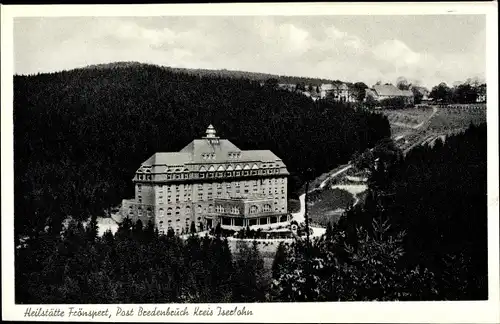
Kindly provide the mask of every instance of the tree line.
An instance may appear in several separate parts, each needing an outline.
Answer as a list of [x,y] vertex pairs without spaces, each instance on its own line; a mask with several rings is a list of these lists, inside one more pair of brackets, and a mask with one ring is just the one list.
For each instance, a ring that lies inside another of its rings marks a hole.
[[346,162],[355,151],[362,151],[391,134],[387,117],[363,111],[356,111],[343,104],[321,101],[314,102],[303,95],[272,89],[252,80],[187,74],[147,65],[132,65],[112,68],[91,68],[28,76],[14,76],[14,155],[15,227],[17,239],[23,235],[36,235],[47,226],[55,233],[59,233],[61,220],[69,216],[81,220],[96,214],[100,215],[134,193],[131,179],[140,164],[156,152],[178,151],[195,138],[201,138],[209,124],[213,124],[221,137],[229,139],[242,149],[269,149],[282,158],[293,175],[289,182],[289,192],[296,192],[303,182],[302,170],[313,163],[318,174]]
[[455,84],[454,86],[450,87],[444,82],[437,85],[433,87],[431,91],[429,96],[438,102],[445,103],[468,104],[479,102],[486,102],[486,91],[487,87],[485,83],[481,83],[480,82],[469,79],[463,83]]

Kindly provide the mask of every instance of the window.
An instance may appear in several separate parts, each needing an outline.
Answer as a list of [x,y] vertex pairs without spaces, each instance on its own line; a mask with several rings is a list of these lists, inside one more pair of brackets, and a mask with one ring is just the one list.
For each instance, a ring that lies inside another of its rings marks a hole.
[[254,169],[252,172],[252,175],[256,175],[257,173],[256,169],[255,171]]
[[244,175],[248,175],[249,173],[249,171],[244,171]]
[[211,203],[208,207],[208,212],[211,213],[213,212],[213,206]]
[[250,213],[253,214],[257,213],[258,211],[258,207],[256,205],[252,205],[250,208]]
[[236,176],[240,176],[240,171],[236,171]]
[[223,176],[223,172],[217,172],[217,177],[222,177]]
[[209,178],[213,178],[213,172],[209,172],[208,175]]
[[147,210],[147,217],[150,218],[152,217],[152,211],[149,207]]
[[205,176],[205,174],[204,173],[200,173],[198,174],[199,178],[204,178]]
[[141,184],[138,184],[137,187],[137,191],[140,192],[141,192],[142,187]]
[[142,209],[140,206],[138,209],[138,216],[141,217],[142,217],[143,213],[142,214]]
[[267,204],[265,204],[263,210],[265,212],[270,212],[271,210],[271,205]]
[[168,180],[172,179],[172,178],[171,174],[167,174],[167,179],[170,179]]
[[172,214],[172,208],[168,208],[167,211],[167,216],[171,216]]
[[226,177],[228,177],[232,176],[232,172],[226,172]]
[[203,206],[199,205],[197,207],[197,213],[201,213],[202,211],[202,207]]
[[179,215],[180,213],[180,207],[176,207],[176,215]]
[[[160,208],[159,211],[159,215],[160,217],[164,217],[165,213],[163,208]],[[163,221],[159,222],[162,223],[162,222]]]

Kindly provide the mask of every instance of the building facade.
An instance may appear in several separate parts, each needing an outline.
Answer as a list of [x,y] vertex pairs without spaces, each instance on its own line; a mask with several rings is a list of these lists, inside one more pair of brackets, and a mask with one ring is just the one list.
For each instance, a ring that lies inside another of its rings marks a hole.
[[152,221],[160,232],[165,233],[171,227],[177,235],[189,231],[192,221],[198,230],[208,229],[220,222],[223,227],[238,228],[245,226],[261,226],[290,220],[290,216],[287,211],[287,178],[289,174],[283,161],[269,150],[241,150],[228,140],[217,137],[214,127],[210,124],[203,139],[195,139],[179,152],[157,153],[152,156],[139,167],[133,179],[135,186],[135,199],[122,200],[122,217],[128,217],[133,221],[141,220],[144,224]]
[[322,84],[320,90],[320,97],[323,99],[327,97],[327,96],[331,97],[334,101],[343,102],[356,102],[356,97],[354,92],[350,90],[348,85],[344,83],[337,83],[335,84]]

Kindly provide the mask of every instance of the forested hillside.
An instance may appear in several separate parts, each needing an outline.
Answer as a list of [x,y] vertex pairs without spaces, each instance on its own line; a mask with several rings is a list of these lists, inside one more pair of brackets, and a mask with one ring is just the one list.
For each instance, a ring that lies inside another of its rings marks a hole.
[[312,247],[307,258],[306,248],[302,245],[285,252],[282,248],[279,264],[275,265],[275,287],[277,300],[432,300],[483,300],[488,298],[487,253],[487,187],[486,124],[472,126],[464,133],[448,138],[445,144],[439,143],[432,148],[427,146],[415,148],[404,158],[393,150],[378,153],[379,162],[371,177],[370,192],[364,206],[348,211],[338,224],[327,229],[326,237]]
[[321,101],[315,102],[302,95],[273,89],[246,79],[203,77],[173,72],[150,65],[134,65],[109,69],[80,69],[56,73],[14,77],[14,151],[15,229],[18,234],[37,233],[50,219],[56,234],[61,220],[70,214],[77,219],[85,219],[121,202],[121,198],[133,196],[132,177],[139,165],[157,151],[178,151],[193,139],[202,137],[207,126],[212,123],[220,136],[230,140],[242,149],[270,149],[284,160],[293,176],[290,182],[290,192],[294,191],[301,186],[300,174],[306,167],[313,167],[318,174],[346,162],[354,152],[372,146],[381,139],[390,135],[389,123],[385,117]]
[[[195,76],[204,77],[242,78],[254,81],[264,82],[269,79],[275,79],[278,83],[293,84],[304,84],[316,86],[320,85],[323,83],[332,83],[333,80],[318,78],[313,78],[292,76],[278,75],[265,73],[241,71],[222,69],[217,70],[178,68],[161,66],[160,68],[165,69],[166,71],[178,73],[183,73]],[[92,69],[108,69],[128,67],[137,67],[146,66],[147,64],[136,62],[116,62],[114,63],[91,65],[86,68]],[[334,82],[340,82],[342,81],[336,80]]]

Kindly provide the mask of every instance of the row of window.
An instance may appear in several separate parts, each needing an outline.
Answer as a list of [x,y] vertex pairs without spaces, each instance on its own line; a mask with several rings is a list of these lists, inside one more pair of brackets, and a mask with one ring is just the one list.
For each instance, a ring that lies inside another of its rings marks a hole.
[[[157,203],[162,204],[169,204],[183,202],[192,202],[192,197],[190,193],[189,193],[184,196],[176,195],[174,200],[172,196],[168,195],[166,201],[163,196],[158,196]],[[198,192],[197,201],[212,200],[214,197],[213,193],[210,191],[206,193],[206,199],[204,199],[204,192]],[[222,190],[218,190],[215,195],[216,198],[230,197],[233,193],[229,190],[225,190],[224,195]],[[272,190],[268,190],[268,195],[273,196],[281,194],[285,194],[285,190],[283,188],[279,193],[279,189],[274,189],[274,194]],[[239,187],[235,189],[235,194],[240,194],[242,193],[249,194],[250,190],[246,189],[242,191]],[[138,195],[137,200],[139,204],[142,204],[142,196]],[[256,187],[252,191],[255,195],[260,191]],[[262,194],[266,194],[266,190],[262,188]],[[286,199],[283,195],[280,199]],[[275,199],[279,199],[276,196]]]
[[204,153],[201,155],[203,160],[207,160],[210,159],[215,160],[216,158],[216,157],[215,153]]
[[228,153],[228,155],[229,159],[236,159],[241,158],[241,153],[237,152],[232,152]]
[[[274,174],[278,174],[280,173],[279,169],[265,169],[263,170],[254,170],[234,171],[230,171],[222,172],[224,171],[213,172],[211,171],[207,172],[203,171],[198,173],[198,178],[217,178],[239,176],[259,175]],[[169,180],[174,179],[178,180],[183,179],[189,179],[190,177],[188,171],[180,174],[167,174],[167,179]],[[145,175],[139,174],[138,177],[139,180],[152,180],[152,175]]]
[[[171,217],[175,214],[176,217],[180,217],[181,213],[181,208],[176,206],[175,210],[169,206],[166,211],[166,216]],[[200,214],[204,212],[213,213],[214,209],[213,205],[211,203],[208,208],[204,208],[200,205],[197,206],[197,213]],[[233,214],[240,214],[240,210],[238,206],[233,206],[227,211]],[[219,213],[224,213],[226,212],[225,208],[221,205],[216,205],[215,211]],[[254,214],[260,211],[258,206],[252,205],[250,208],[250,214]],[[262,209],[263,212],[270,212],[272,209],[271,205],[265,204]],[[184,215],[191,215],[191,207],[187,205],[184,209]],[[151,208],[146,208],[146,216],[150,218],[154,215]],[[159,217],[165,217],[165,211],[162,207],[159,210]],[[141,217],[143,216],[143,210],[140,205],[138,208],[138,216]],[[131,205],[129,208],[129,214],[133,216],[133,208]],[[279,211],[279,207],[275,207],[275,211]],[[281,207],[282,211],[284,211],[285,207]],[[275,205],[279,204],[275,200]]]

